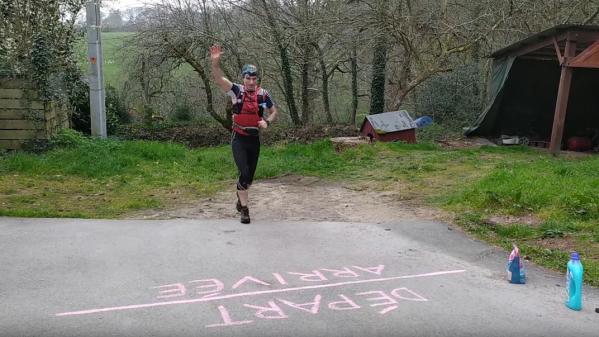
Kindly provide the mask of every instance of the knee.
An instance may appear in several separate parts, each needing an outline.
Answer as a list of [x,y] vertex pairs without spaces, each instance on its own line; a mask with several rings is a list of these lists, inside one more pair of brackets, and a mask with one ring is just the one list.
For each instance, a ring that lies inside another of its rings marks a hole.
[[246,190],[250,188],[252,181],[252,179],[248,177],[244,177],[243,175],[241,176],[240,176],[238,181],[237,184],[237,190]]

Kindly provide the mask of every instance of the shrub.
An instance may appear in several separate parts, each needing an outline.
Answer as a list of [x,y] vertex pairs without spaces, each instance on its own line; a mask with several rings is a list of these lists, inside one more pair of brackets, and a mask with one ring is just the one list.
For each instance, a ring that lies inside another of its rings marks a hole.
[[191,108],[188,104],[184,103],[180,103],[175,107],[175,111],[172,117],[173,121],[191,121],[193,116]]
[[417,111],[423,114],[430,115],[436,123],[455,129],[459,129],[475,120],[483,108],[480,85],[481,71],[478,63],[472,63],[458,66],[453,72],[437,75],[426,82],[418,89],[414,98]]
[[122,97],[113,86],[108,85],[106,88],[106,98],[105,103],[106,107],[107,119],[112,120],[111,125],[113,132],[118,124],[126,124],[130,122],[130,117],[127,110],[128,110]]
[[[72,90],[70,100],[73,112],[71,118],[72,124],[74,129],[85,134],[91,134],[91,114],[89,90],[89,86],[85,83],[81,81],[80,85]],[[105,91],[106,125],[108,134],[114,134],[120,125],[129,121],[129,116],[126,108],[122,100],[114,87],[107,86]]]
[[72,129],[62,129],[57,135],[53,136],[50,140],[50,146],[53,148],[76,148],[86,143],[90,140],[85,137],[82,133]]
[[79,80],[79,85],[74,86],[70,93],[69,99],[72,107],[71,123],[74,129],[86,134],[91,134],[90,110],[89,91],[89,86],[84,82]]
[[418,142],[433,142],[444,139],[450,137],[455,136],[455,132],[437,123],[433,123],[425,127],[416,129]]

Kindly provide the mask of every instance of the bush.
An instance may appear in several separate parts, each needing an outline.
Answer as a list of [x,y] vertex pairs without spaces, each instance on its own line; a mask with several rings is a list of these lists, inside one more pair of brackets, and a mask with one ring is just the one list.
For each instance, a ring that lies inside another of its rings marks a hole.
[[[72,123],[74,129],[85,134],[91,134],[91,114],[89,90],[89,86],[82,81],[79,86],[72,91],[70,99],[73,111],[71,119]],[[126,108],[122,100],[118,94],[115,88],[111,86],[107,86],[105,92],[106,121],[107,133],[114,134],[120,125],[129,122],[129,116]]]
[[459,66],[451,73],[441,74],[432,78],[426,82],[419,88],[415,94],[415,103],[417,111],[423,114],[430,115],[436,123],[456,130],[468,125],[478,117],[483,107],[483,101],[481,98],[481,71],[479,63],[472,63]]
[[159,120],[154,118],[155,116],[155,110],[152,105],[147,104],[143,104],[140,109],[143,120],[143,125],[148,128],[152,128],[156,126],[157,125]]
[[[165,123],[156,124],[152,126],[138,125],[131,125],[123,126],[119,131],[119,137],[123,139],[132,139],[161,141],[166,141],[184,144],[190,148],[229,144],[231,140],[231,131],[226,130],[222,126],[215,122],[208,124],[202,124],[195,122],[193,124],[177,125]],[[261,135],[261,144],[268,145],[282,143],[311,143],[323,139],[332,137],[349,136],[357,136],[357,131],[353,126],[343,125],[324,126],[320,125],[313,125],[305,126],[300,128],[274,123],[268,130]]]
[[105,103],[106,107],[107,119],[112,122],[108,123],[112,131],[116,130],[116,126],[122,124],[126,124],[130,122],[130,117],[127,110],[128,110],[121,95],[117,91],[114,87],[108,85],[106,88],[106,96]]
[[72,129],[63,129],[56,135],[51,138],[49,142],[52,148],[75,148],[80,146],[90,141],[82,133]]
[[416,129],[417,137],[418,142],[434,142],[448,138],[452,138],[456,137],[456,132],[436,123],[433,123],[425,127]]
[[184,103],[180,103],[175,107],[175,111],[172,118],[173,121],[191,121],[193,116],[191,108],[188,104]]
[[71,123],[74,129],[86,134],[91,134],[90,110],[89,87],[85,82],[79,80],[79,85],[73,87],[69,97],[70,103],[72,107]]

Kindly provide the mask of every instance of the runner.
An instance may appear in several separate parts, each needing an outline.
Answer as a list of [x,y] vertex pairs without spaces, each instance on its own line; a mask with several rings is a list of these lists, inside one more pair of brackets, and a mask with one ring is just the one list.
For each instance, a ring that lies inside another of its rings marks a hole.
[[[268,92],[257,85],[258,74],[256,66],[249,64],[244,65],[241,72],[243,84],[233,83],[225,77],[220,65],[222,50],[220,46],[215,45],[210,48],[210,53],[213,78],[222,89],[231,97],[234,107],[233,113],[232,140],[232,150],[234,159],[239,172],[239,178],[237,184],[237,201],[236,208],[241,214],[241,223],[250,223],[250,218],[248,206],[249,194],[249,189],[252,183],[259,157],[260,149],[259,129],[267,129],[271,122],[276,118],[277,110]],[[265,110],[269,114],[264,114]]]

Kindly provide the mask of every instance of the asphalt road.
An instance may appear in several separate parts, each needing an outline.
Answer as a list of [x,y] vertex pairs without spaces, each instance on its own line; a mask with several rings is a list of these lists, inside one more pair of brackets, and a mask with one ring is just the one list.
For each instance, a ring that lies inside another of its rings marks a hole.
[[412,221],[382,224],[289,222],[240,224],[235,220],[196,221],[192,220],[136,221],[0,218],[0,336],[372,336],[599,336],[599,290],[585,286],[583,311],[577,312],[565,308],[564,276],[528,264],[527,285],[511,285],[505,279],[505,253],[473,240],[441,223]]

